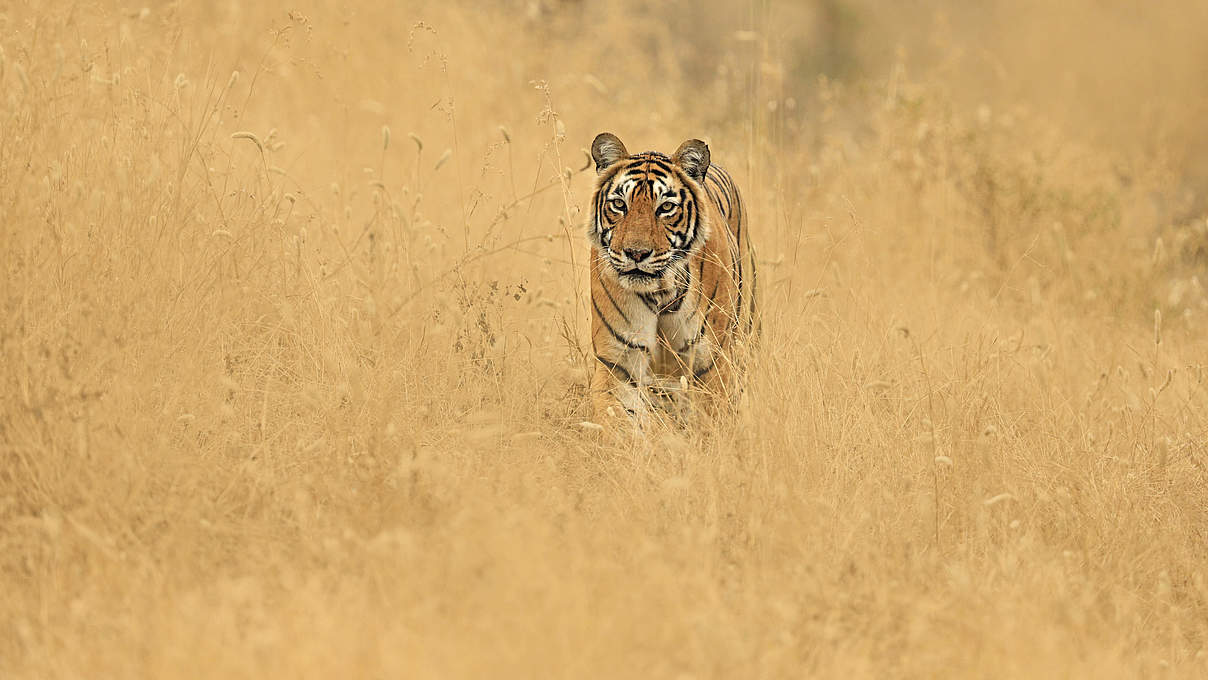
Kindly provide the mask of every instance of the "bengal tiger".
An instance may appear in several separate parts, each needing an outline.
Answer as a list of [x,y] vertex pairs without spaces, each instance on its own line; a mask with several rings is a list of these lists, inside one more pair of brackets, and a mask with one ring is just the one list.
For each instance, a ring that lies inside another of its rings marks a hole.
[[622,419],[621,411],[642,424],[647,420],[662,386],[692,384],[694,392],[708,393],[707,407],[711,410],[739,395],[744,363],[742,355],[757,328],[755,265],[743,200],[729,173],[711,162],[709,146],[696,138],[683,142],[673,155],[650,151],[630,155],[619,138],[608,132],[597,135],[590,150],[598,174],[589,227],[592,254],[590,265],[591,338],[596,363],[590,383],[595,416],[603,422],[608,414]]

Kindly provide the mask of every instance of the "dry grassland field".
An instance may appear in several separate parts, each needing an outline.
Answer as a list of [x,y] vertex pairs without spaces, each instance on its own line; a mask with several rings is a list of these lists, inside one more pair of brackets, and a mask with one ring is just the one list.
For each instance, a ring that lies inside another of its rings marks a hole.
[[[1208,676],[1208,9],[1202,1],[864,0],[385,2],[0,1],[0,678],[1200,678]],[[759,270],[762,335],[738,410],[679,422],[658,417],[642,431],[591,426],[587,227],[595,174],[585,150],[599,131],[615,131],[631,150],[673,151],[685,138],[702,138],[744,191]]]

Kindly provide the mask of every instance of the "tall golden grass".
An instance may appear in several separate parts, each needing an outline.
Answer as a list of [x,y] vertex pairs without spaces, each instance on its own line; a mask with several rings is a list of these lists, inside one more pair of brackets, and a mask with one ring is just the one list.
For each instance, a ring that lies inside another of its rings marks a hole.
[[[0,405],[0,677],[571,677],[1202,677],[1208,673],[1208,395],[1204,382],[1208,213],[1208,9],[1196,2],[924,2],[896,8],[865,0],[665,2],[352,3],[11,3],[0,8]],[[585,211],[592,181],[582,149],[602,129],[618,133],[632,148],[666,149],[700,136],[745,189],[760,261],[764,336],[743,408],[736,416],[689,431],[666,425],[615,442],[576,425],[586,419]]]

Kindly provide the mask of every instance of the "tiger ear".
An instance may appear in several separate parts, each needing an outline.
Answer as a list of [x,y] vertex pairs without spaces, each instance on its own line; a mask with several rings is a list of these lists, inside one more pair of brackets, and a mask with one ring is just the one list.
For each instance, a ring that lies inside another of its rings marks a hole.
[[607,167],[625,158],[629,155],[622,141],[612,133],[604,132],[596,136],[591,148],[591,153],[598,173],[602,173]]
[[709,149],[706,143],[698,139],[690,139],[681,144],[671,159],[677,164],[693,179],[699,182],[703,181],[710,164],[711,158]]

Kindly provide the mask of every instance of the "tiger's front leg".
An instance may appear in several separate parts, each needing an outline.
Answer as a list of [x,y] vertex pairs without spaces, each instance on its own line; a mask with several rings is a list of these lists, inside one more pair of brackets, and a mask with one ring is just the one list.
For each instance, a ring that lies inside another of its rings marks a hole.
[[593,408],[597,422],[613,422],[627,416],[641,425],[647,421],[650,410],[649,398],[647,392],[650,379],[649,357],[638,351],[631,351],[613,359],[597,353],[596,358],[597,365],[592,375],[591,384]]
[[730,356],[728,338],[715,330],[717,326],[725,323],[724,317],[718,314],[711,314],[701,329],[699,339],[690,349],[680,355],[685,373],[691,376],[695,389],[699,393],[701,398],[697,400],[704,408],[706,414],[713,416],[720,414],[732,400],[735,386],[735,371]]
[[643,425],[647,420],[651,411],[648,390],[653,378],[651,359],[656,336],[657,318],[636,295],[622,288],[600,270],[599,258],[594,258],[593,263],[592,295],[590,301],[592,313],[592,346],[595,364],[591,377],[591,394],[595,419],[600,423],[630,418]]
[[693,367],[693,374],[696,380],[697,387],[702,393],[702,404],[707,414],[711,416],[716,416],[723,412],[731,401],[733,373],[727,357],[724,353],[715,352],[706,359]]

